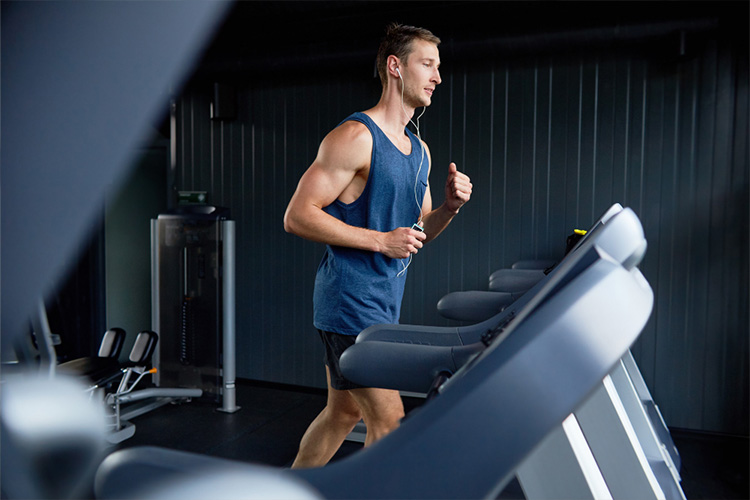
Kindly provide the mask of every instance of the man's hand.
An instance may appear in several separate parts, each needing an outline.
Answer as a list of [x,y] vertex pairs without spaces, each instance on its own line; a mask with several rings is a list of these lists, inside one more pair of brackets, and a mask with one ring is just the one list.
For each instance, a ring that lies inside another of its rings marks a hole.
[[380,252],[391,258],[401,259],[409,257],[410,254],[416,254],[423,246],[423,241],[426,237],[425,233],[406,227],[400,227],[386,233],[378,233],[381,235],[380,242]]
[[458,213],[460,209],[470,198],[472,191],[472,184],[468,176],[457,170],[456,163],[449,163],[449,172],[445,186],[445,201],[446,207],[454,213]]

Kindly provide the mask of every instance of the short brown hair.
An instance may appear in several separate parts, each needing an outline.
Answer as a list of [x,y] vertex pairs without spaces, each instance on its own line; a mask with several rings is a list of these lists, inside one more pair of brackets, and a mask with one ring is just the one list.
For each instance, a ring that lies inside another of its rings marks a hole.
[[412,42],[416,39],[422,40],[439,45],[441,40],[427,29],[394,23],[387,26],[385,36],[381,42],[377,55],[376,64],[378,72],[382,84],[385,89],[387,82],[387,59],[390,55],[394,55],[405,63],[408,56],[411,51]]

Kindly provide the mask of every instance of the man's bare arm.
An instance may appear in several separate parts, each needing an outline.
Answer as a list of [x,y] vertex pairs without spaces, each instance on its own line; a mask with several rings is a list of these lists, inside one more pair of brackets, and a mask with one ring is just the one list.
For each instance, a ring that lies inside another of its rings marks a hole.
[[368,169],[372,150],[372,138],[365,126],[356,122],[348,122],[330,132],[322,142],[315,160],[302,177],[289,203],[284,218],[284,226],[286,231],[310,240],[328,244],[382,253],[392,258],[404,258],[421,248],[424,235],[409,228],[398,228],[386,233],[348,225],[325,212],[323,208],[329,205],[344,194],[350,197],[356,176]]
[[[427,236],[425,243],[434,239],[447,227],[463,205],[470,199],[473,187],[468,176],[458,171],[455,163],[451,163],[445,185],[445,202],[433,210],[432,207],[432,200],[429,185],[425,194],[423,205],[423,213],[425,213],[422,220],[425,233]],[[429,158],[429,148],[427,151]]]

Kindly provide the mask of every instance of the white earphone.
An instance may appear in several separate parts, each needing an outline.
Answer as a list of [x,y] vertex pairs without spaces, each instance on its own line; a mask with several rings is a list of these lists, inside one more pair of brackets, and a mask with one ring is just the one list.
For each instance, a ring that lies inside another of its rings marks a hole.
[[402,76],[399,68],[396,68],[396,70],[399,76],[399,78],[402,78]]

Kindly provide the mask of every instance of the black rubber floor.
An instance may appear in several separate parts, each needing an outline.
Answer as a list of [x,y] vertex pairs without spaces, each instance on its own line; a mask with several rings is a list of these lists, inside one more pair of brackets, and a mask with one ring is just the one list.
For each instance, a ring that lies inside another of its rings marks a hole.
[[[325,392],[320,390],[241,381],[237,385],[237,405],[242,408],[236,413],[228,414],[217,411],[218,403],[195,400],[189,403],[167,405],[134,419],[136,431],[133,437],[118,446],[122,448],[143,445],[159,446],[236,460],[281,467],[289,466],[295,457],[300,440],[309,424],[325,406]],[[673,437],[682,457],[682,486],[688,500],[750,499],[748,480],[750,445],[746,437],[721,436],[673,429]],[[514,480],[499,497],[505,499],[523,499],[523,492]],[[361,450],[361,444],[345,442],[334,461]],[[406,412],[420,404],[420,400],[405,397]]]
[[[326,397],[322,391],[276,388],[258,384],[238,383],[237,404],[241,409],[231,414],[220,412],[216,403],[197,400],[185,403],[167,405],[135,419],[136,431],[134,436],[119,446],[124,447],[143,445],[154,445],[236,460],[281,467],[290,465],[294,458],[301,438],[309,424],[325,406]],[[362,447],[354,443],[345,443],[342,453],[355,451]]]

